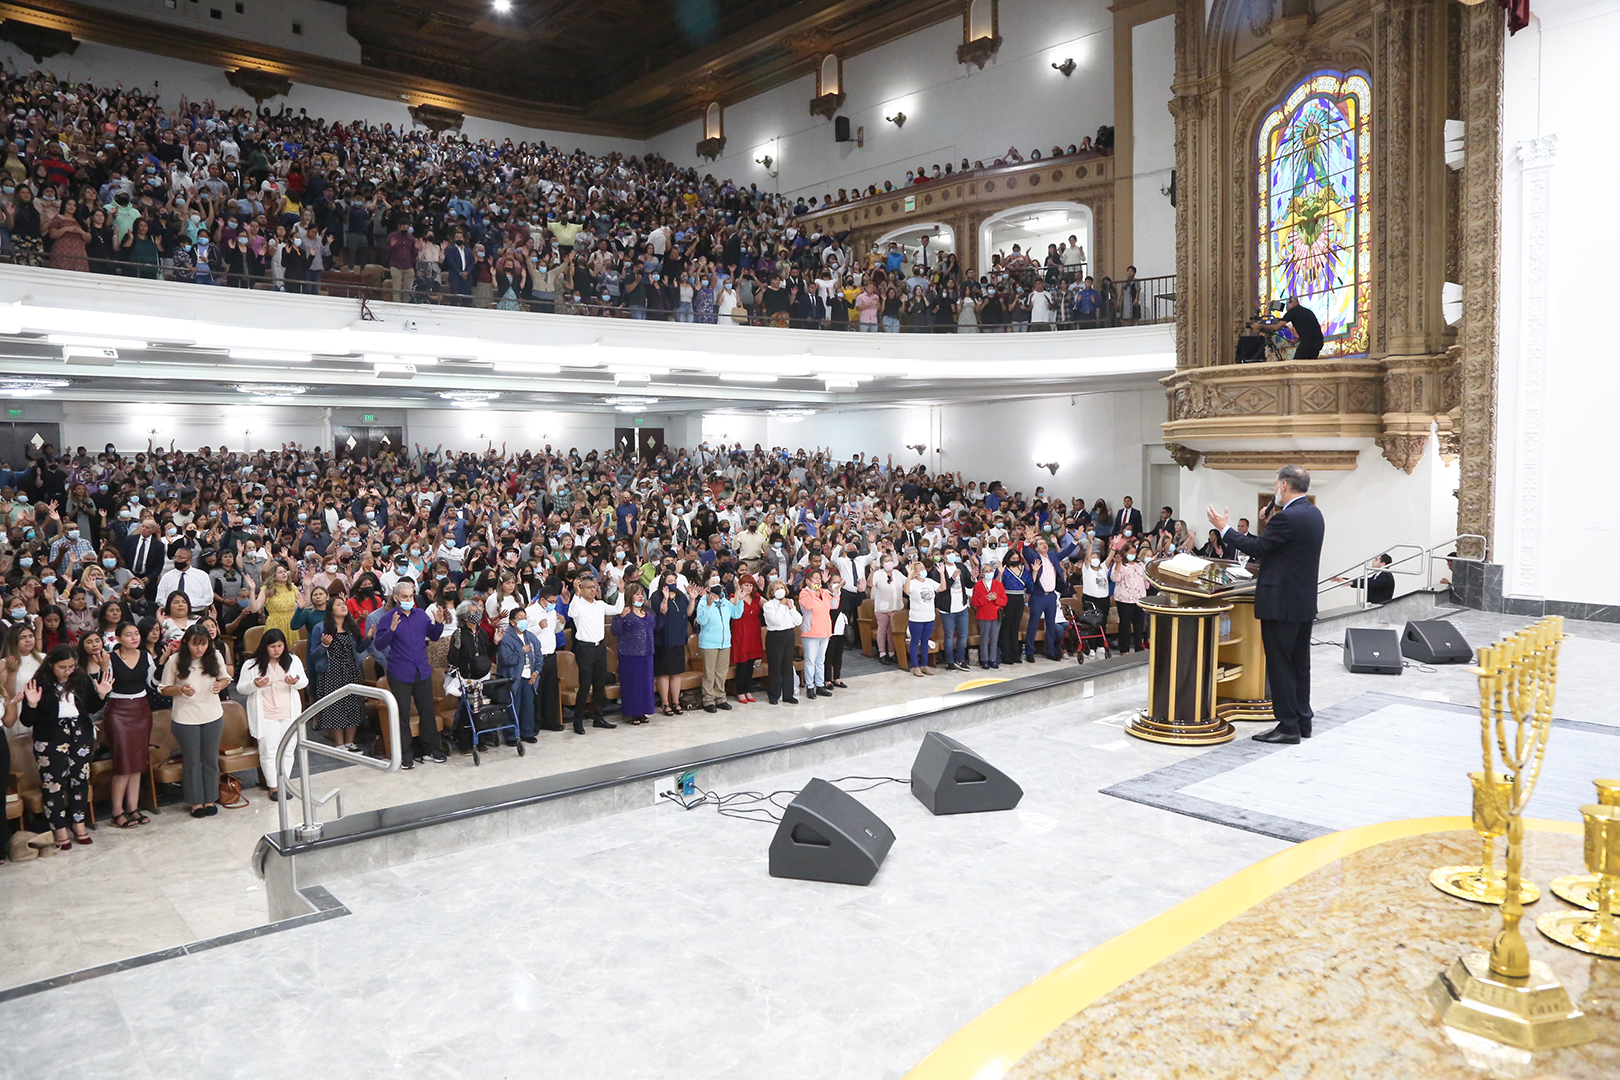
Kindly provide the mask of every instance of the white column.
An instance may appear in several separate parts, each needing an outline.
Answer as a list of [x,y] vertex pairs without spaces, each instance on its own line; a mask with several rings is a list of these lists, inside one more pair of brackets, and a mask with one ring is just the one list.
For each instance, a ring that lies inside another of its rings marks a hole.
[[1519,271],[1520,302],[1514,454],[1515,508],[1513,558],[1509,568],[1505,592],[1516,597],[1542,598],[1541,567],[1542,522],[1545,516],[1543,476],[1548,293],[1551,174],[1555,159],[1557,134],[1548,134],[1517,143],[1517,157],[1521,167],[1520,234],[1522,247]]

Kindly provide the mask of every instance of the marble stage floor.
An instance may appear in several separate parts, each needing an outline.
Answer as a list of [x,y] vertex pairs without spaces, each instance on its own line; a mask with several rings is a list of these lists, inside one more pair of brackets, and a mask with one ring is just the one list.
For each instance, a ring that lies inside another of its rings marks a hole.
[[[277,808],[259,788],[247,787],[251,806],[198,822],[173,805],[139,830],[96,829],[94,845],[0,870],[0,989],[265,924],[268,918],[263,885],[250,869],[249,858],[259,837],[278,828]],[[446,765],[424,764],[409,773],[388,774],[352,766],[317,772],[317,794],[341,786],[347,812],[352,813],[600,765],[907,702],[922,693],[941,694],[984,673],[976,670],[921,679],[863,659],[865,675],[846,674],[849,689],[792,706],[761,702],[710,715],[698,709],[678,718],[655,717],[648,725],[607,731],[587,728],[587,735],[546,732],[522,759],[510,748],[483,755],[481,766],[453,753]],[[74,913],[50,935],[35,934],[28,919],[36,913],[61,909]],[[1000,673],[1014,677],[1053,669],[1044,658],[1032,667],[1004,667]]]
[[[666,804],[329,884],[351,915],[1,1003],[0,1028],[9,1034],[0,1077],[374,1077],[674,1077],[898,1078],[967,1020],[1045,972],[1287,845],[1285,841],[1102,794],[1103,789],[1212,752],[1133,740],[1121,730],[1141,691],[1122,691],[957,733],[1026,788],[1024,804],[1009,814],[933,819],[897,784],[860,795],[899,835],[884,868],[870,889],[771,880],[764,870],[771,827]],[[138,866],[112,881],[81,881],[64,904],[51,892],[22,895],[28,866],[0,874],[7,965],[122,906],[146,883]],[[1620,631],[1570,623],[1558,714],[1581,722],[1614,723],[1598,710],[1620,684]],[[1434,701],[1472,701],[1472,680],[1456,667],[1386,679],[1343,672],[1336,649],[1317,650],[1316,702],[1320,711],[1372,691]],[[817,770],[822,775],[906,775],[914,748],[897,746]],[[1475,644],[1523,624],[1522,620],[1470,612],[1455,620]],[[786,774],[752,785],[764,790],[802,786],[810,774]],[[219,855],[244,876],[250,843]],[[432,767],[389,783],[442,783]],[[496,757],[480,770],[492,782],[515,759]],[[1450,774],[1433,778],[1447,792],[1458,784]],[[605,737],[656,735],[659,726]]]

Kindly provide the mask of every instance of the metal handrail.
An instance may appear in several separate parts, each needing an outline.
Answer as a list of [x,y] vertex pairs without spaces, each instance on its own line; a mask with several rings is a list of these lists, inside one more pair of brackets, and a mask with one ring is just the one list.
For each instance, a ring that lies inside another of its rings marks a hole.
[[[1451,538],[1425,548],[1415,544],[1398,544],[1382,549],[1378,554],[1385,554],[1408,549],[1411,553],[1394,560],[1379,571],[1404,576],[1425,576],[1424,590],[1434,590],[1433,570],[1436,559],[1476,563],[1485,563],[1488,553],[1488,539],[1481,534],[1459,534]],[[1367,568],[1377,554],[1329,575],[1318,582],[1319,593],[1350,586],[1356,595],[1356,607],[1364,610],[1367,605],[1366,594]],[[1453,547],[1463,541],[1479,541],[1480,555],[1476,557],[1458,554],[1434,555],[1440,549]],[[1422,560],[1421,567],[1404,568],[1415,560]],[[1335,579],[1346,578],[1352,574],[1358,574],[1355,578],[1341,581]]]
[[[385,772],[399,772],[401,763],[401,741],[397,734],[398,708],[392,693],[382,688],[351,682],[331,692],[301,711],[277,745],[275,761],[278,769],[290,741],[296,737],[299,790],[296,795],[303,805],[304,822],[294,833],[299,841],[314,841],[320,838],[323,824],[316,819],[316,808],[337,795],[339,816],[342,817],[342,800],[336,789],[318,800],[312,794],[309,754],[313,752],[342,761],[359,764]],[[389,760],[383,761],[364,754],[345,750],[306,738],[306,723],[328,706],[348,694],[372,698],[385,704],[387,715],[383,722],[387,731],[397,733],[389,741]],[[288,797],[284,794],[278,802],[279,824],[282,835],[289,829]]]

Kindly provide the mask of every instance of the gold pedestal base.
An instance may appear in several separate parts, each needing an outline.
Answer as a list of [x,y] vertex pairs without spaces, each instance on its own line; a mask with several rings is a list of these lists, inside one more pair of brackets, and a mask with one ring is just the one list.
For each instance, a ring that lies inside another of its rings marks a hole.
[[1230,741],[1236,736],[1236,729],[1224,720],[1216,719],[1201,723],[1179,723],[1139,714],[1126,728],[1127,733],[1144,740],[1174,745],[1213,745]]
[[1598,899],[1599,875],[1594,874],[1567,875],[1553,880],[1550,885],[1552,892],[1561,899],[1575,906],[1591,911],[1596,911],[1598,907]]
[[1271,701],[1264,699],[1258,700],[1240,700],[1226,701],[1217,705],[1216,714],[1219,719],[1230,722],[1253,722],[1276,723]]
[[1435,979],[1429,990],[1430,999],[1445,1026],[1521,1049],[1536,1051],[1580,1045],[1596,1038],[1589,1018],[1578,1009],[1544,962],[1531,960],[1531,975],[1524,979],[1507,979],[1490,972],[1488,954],[1478,953],[1459,958]]
[[1620,958],[1620,919],[1612,915],[1604,916],[1594,913],[1565,911],[1541,915],[1535,923],[1542,935],[1560,944],[1589,954],[1611,958]]
[[[1429,879],[1432,885],[1444,892],[1455,897],[1483,904],[1500,905],[1506,897],[1505,870],[1496,870],[1490,878],[1485,877],[1481,866],[1454,865],[1441,867],[1430,872]],[[1532,883],[1520,880],[1520,904],[1528,905],[1540,900],[1541,890]]]

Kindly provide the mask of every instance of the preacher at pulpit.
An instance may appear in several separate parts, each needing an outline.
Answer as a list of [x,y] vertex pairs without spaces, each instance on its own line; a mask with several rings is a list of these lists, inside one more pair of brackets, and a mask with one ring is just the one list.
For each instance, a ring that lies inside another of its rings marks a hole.
[[1262,532],[1248,536],[1228,527],[1229,512],[1207,507],[1209,523],[1222,531],[1224,544],[1259,560],[1254,607],[1260,625],[1276,728],[1251,736],[1255,741],[1289,744],[1311,737],[1310,674],[1310,638],[1317,610],[1317,590],[1324,525],[1322,514],[1305,496],[1311,480],[1305,468],[1289,464],[1277,472],[1273,504],[1261,515]]

